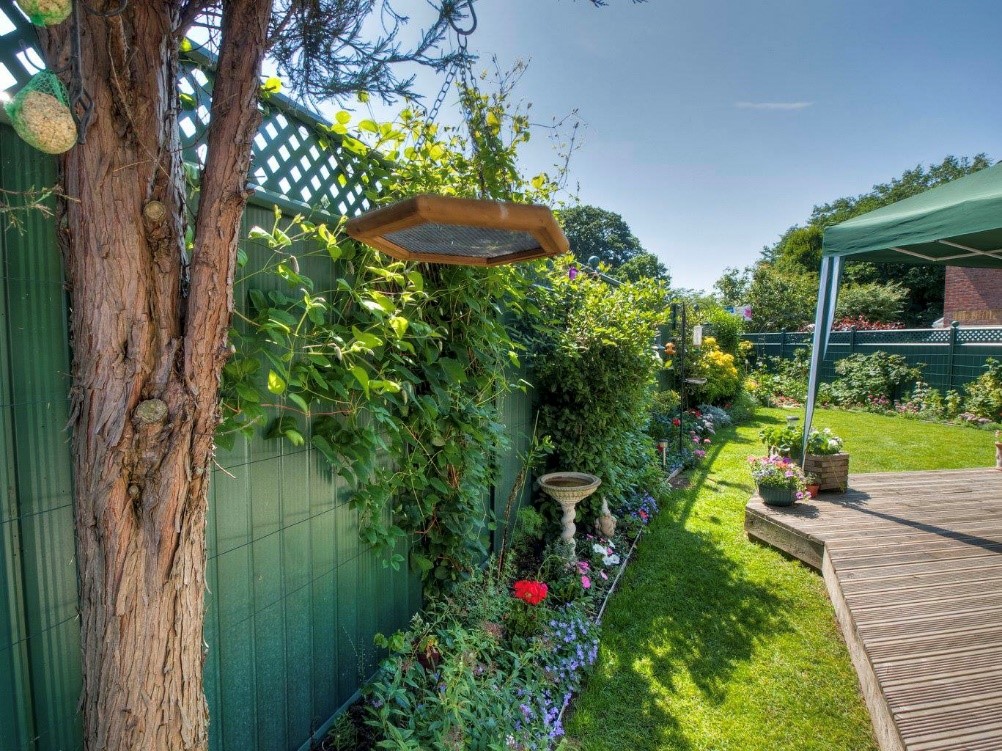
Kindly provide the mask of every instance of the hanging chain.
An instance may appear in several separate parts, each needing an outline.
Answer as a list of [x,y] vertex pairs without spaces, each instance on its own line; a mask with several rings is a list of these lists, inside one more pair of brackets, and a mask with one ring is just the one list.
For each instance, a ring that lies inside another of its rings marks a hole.
[[81,24],[80,20],[81,6],[86,7],[82,2],[74,2],[71,35],[71,78],[69,94],[70,98],[70,108],[72,116],[77,125],[78,133],[78,144],[84,144],[95,105],[93,99],[84,86],[82,68]]
[[[424,144],[429,133],[429,127],[435,123],[441,108],[456,78],[457,74],[461,75],[462,83],[466,86],[466,70],[469,66],[469,59],[467,53],[467,39],[476,30],[478,22],[473,5],[473,0],[464,0],[451,8],[448,18],[449,25],[457,35],[458,43],[458,50],[454,61],[447,71],[445,80],[432,106],[427,112],[426,125],[415,144],[415,151],[419,151]],[[469,13],[470,23],[468,28],[461,28],[457,21],[461,8],[465,5]]]

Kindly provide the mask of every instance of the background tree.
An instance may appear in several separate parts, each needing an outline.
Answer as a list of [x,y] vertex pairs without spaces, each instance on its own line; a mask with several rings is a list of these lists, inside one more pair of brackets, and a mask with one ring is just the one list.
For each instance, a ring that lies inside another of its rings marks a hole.
[[[206,490],[212,462],[221,369],[227,360],[234,268],[253,140],[260,121],[260,71],[266,53],[300,96],[329,97],[364,89],[388,99],[409,89],[410,80],[396,77],[393,66],[406,60],[441,67],[452,61],[435,53],[457,4],[443,2],[436,19],[409,50],[396,41],[404,20],[389,3],[366,0],[170,0],[126,3],[98,0],[79,16],[83,79],[95,105],[87,140],[60,158],[61,179],[68,199],[60,202],[59,217],[70,299],[73,352],[72,418],[83,676],[82,714],[87,748],[105,751],[204,749],[207,744],[207,713],[202,681],[202,631],[205,579]],[[189,202],[178,132],[179,97],[176,86],[181,42],[195,24],[208,36],[208,48],[218,55],[197,207]],[[71,50],[70,22],[39,32],[49,68],[66,71]],[[379,38],[367,38],[362,29],[383,29]]]
[[[763,249],[760,260],[753,266],[743,270],[727,269],[714,286],[727,302],[747,302],[752,305],[753,329],[767,331],[783,329],[796,330],[812,322],[824,230],[830,226],[988,167],[993,163],[984,153],[968,158],[946,157],[940,163],[928,166],[919,165],[886,183],[875,185],[868,193],[838,199],[815,207],[806,223],[789,228],[776,243]],[[881,264],[848,261],[844,268],[839,316],[862,316],[870,321],[888,323],[900,321],[912,326],[927,326],[942,315],[945,269],[941,266],[906,264]],[[813,288],[810,306],[806,305],[803,293],[808,286]],[[784,299],[791,307],[783,309]]]
[[631,258],[613,270],[611,275],[616,278],[631,282],[637,282],[644,278],[657,280],[665,283],[666,286],[670,284],[670,274],[666,266],[652,253],[644,251]]
[[591,205],[580,205],[557,212],[575,258],[582,263],[586,263],[593,256],[598,257],[600,261],[609,265],[613,271],[618,267],[637,256],[646,252],[621,215]]
[[751,282],[751,268],[740,269],[733,267],[726,267],[723,274],[714,284],[714,289],[725,305],[737,305],[745,302]]

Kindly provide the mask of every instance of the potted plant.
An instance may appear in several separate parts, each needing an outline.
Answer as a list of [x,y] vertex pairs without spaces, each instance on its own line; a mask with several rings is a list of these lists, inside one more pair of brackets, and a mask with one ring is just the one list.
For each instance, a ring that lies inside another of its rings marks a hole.
[[780,506],[788,506],[805,497],[805,477],[800,467],[789,458],[777,456],[755,457],[748,457],[751,473],[758,487],[758,494],[767,505]]
[[848,483],[848,472],[849,454],[843,452],[843,441],[828,428],[820,429],[812,429],[808,437],[804,465],[804,471],[817,477],[821,491],[832,490],[845,491]]
[[809,494],[810,498],[816,498],[820,491],[820,479],[815,475],[808,473],[805,476],[805,480],[806,492]]
[[766,446],[769,454],[791,457],[799,454],[801,445],[801,430],[795,425],[787,424],[766,427],[760,431],[759,437]]

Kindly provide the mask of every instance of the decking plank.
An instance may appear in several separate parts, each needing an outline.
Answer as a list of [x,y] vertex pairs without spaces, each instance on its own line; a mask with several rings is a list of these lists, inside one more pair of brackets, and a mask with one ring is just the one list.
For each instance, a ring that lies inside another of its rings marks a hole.
[[981,751],[1002,749],[1002,576],[1002,471],[986,469],[852,475],[846,494],[822,496],[814,502],[785,509],[770,508],[753,498],[745,512],[748,536],[784,550],[822,571],[859,676],[880,747],[886,751]]

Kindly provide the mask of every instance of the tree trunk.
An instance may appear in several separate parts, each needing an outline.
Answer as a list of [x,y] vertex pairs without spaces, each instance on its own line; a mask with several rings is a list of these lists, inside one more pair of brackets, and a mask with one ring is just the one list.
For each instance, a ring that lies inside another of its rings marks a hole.
[[[236,248],[252,142],[258,122],[257,91],[271,1],[239,0],[223,3],[222,41],[191,267],[184,266],[185,190],[177,125],[178,27],[182,2],[131,1],[121,15],[107,17],[80,12],[84,82],[96,105],[87,140],[64,156],[61,164],[66,195],[59,223],[70,295],[73,356],[72,425],[74,433],[75,504],[84,679],[82,705],[86,745],[92,751],[206,749],[208,720],[202,680],[206,502],[221,368],[225,361]],[[51,67],[61,67],[69,49],[69,23],[42,34]]]

